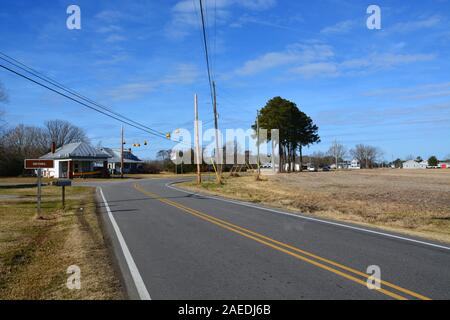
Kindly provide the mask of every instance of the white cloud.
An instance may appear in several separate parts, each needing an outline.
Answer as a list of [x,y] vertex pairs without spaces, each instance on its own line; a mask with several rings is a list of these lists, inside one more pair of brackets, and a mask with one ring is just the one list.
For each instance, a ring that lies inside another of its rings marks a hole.
[[276,5],[276,0],[237,0],[236,3],[253,10],[266,10]]
[[285,50],[281,51],[268,52],[256,58],[247,61],[240,67],[225,76],[225,80],[235,76],[251,76],[269,70],[283,67],[293,74],[299,74],[306,78],[311,78],[317,76],[336,77],[334,76],[354,75],[370,73],[390,69],[402,65],[420,62],[432,61],[436,56],[433,54],[403,54],[390,52],[382,53],[373,53],[366,56],[350,59],[338,60],[331,46],[318,42],[313,42],[309,43],[298,43],[288,46]]
[[106,58],[98,60],[95,63],[95,65],[112,65],[123,62],[129,59],[129,57],[126,53],[122,52],[119,53],[111,55]]
[[119,26],[115,25],[109,25],[105,26],[101,26],[97,31],[99,33],[112,33],[119,32],[123,31],[123,28]]
[[445,82],[443,83],[439,83],[423,84],[409,87],[386,88],[365,92],[362,93],[363,96],[372,97],[387,96],[393,98],[404,100],[423,100],[433,98],[437,98],[450,96],[450,82]]
[[350,70],[366,68],[375,69],[387,69],[392,68],[399,65],[433,60],[436,56],[433,54],[399,54],[389,53],[377,54],[375,53],[363,58],[352,59],[341,62],[340,66],[344,69]]
[[156,89],[156,84],[152,82],[135,82],[133,83],[129,83],[121,86],[114,89],[109,92],[109,96],[114,100],[133,100]]
[[355,21],[351,20],[344,20],[346,21],[342,21],[332,26],[322,29],[321,32],[323,34],[336,34],[349,32],[354,26],[355,25]]
[[290,64],[302,62],[306,63],[307,62],[326,60],[334,55],[332,48],[327,45],[317,43],[315,44],[295,44],[288,47],[285,51],[279,52],[273,52],[267,53],[255,59],[245,62],[243,66],[235,70],[233,73],[240,76],[246,76],[255,74],[277,67]]
[[323,76],[327,77],[331,76],[335,76],[339,75],[339,71],[337,65],[333,63],[328,63],[324,62],[322,63],[314,63],[306,64],[291,70],[293,72],[301,75],[305,77],[306,78],[310,78],[318,76]]
[[[200,9],[197,1],[193,2],[192,0],[182,0],[175,4],[172,9],[172,16],[166,27],[166,35],[171,38],[183,38],[192,32],[192,30],[200,26]],[[203,6],[205,11],[208,15],[206,18],[209,22],[216,21],[217,25],[225,24],[231,16],[231,10],[233,6],[238,6],[243,7],[249,10],[257,11],[266,10],[272,7],[276,4],[276,0],[205,0]]]
[[440,24],[441,20],[442,20],[440,16],[436,15],[433,16],[416,20],[412,20],[407,22],[398,23],[392,27],[391,31],[398,32],[410,32],[422,29],[431,28],[436,26]]
[[117,101],[128,100],[134,100],[154,91],[161,86],[174,85],[186,85],[194,83],[199,76],[199,72],[195,66],[188,64],[181,64],[176,66],[173,71],[163,76],[161,79],[152,81],[135,81],[120,86],[109,91],[108,94],[112,99]]
[[127,40],[127,38],[121,35],[117,34],[111,34],[104,40],[108,43],[111,43],[122,42]]
[[116,22],[123,19],[128,17],[129,16],[120,11],[114,10],[103,10],[94,17],[102,21],[109,23]]

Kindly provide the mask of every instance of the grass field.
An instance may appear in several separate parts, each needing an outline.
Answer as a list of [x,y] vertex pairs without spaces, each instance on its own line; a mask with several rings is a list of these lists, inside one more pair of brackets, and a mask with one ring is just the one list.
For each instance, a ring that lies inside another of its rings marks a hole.
[[200,189],[193,183],[185,183],[184,186],[196,190],[200,190],[232,198],[244,200],[290,210],[316,216],[366,225],[376,226],[391,230],[442,241],[450,243],[450,170],[403,170],[380,169],[376,170],[341,171],[337,172],[307,172],[269,176],[263,177],[263,181],[256,181],[254,176],[246,176],[226,179],[224,185],[219,186],[212,182],[205,182]]
[[[102,234],[97,217],[93,188],[81,187],[66,187],[66,210],[62,209],[60,195],[61,189],[57,187],[43,187],[43,219],[38,219],[36,215],[36,188],[8,189],[0,189],[0,299],[118,299],[123,298],[120,282],[111,265],[111,261]],[[66,285],[68,276],[67,268],[73,264],[81,268],[81,290],[69,290]]]

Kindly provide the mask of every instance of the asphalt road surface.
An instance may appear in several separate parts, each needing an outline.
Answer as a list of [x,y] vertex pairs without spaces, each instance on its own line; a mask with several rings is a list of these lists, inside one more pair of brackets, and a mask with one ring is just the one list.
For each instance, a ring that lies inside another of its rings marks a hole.
[[354,299],[450,299],[450,246],[365,228],[322,220],[317,220],[278,211],[272,211],[250,204],[232,202],[211,197],[183,192],[171,186],[175,179],[159,180],[155,179],[98,184],[98,198],[101,203],[107,233],[112,242],[130,297],[134,299]]

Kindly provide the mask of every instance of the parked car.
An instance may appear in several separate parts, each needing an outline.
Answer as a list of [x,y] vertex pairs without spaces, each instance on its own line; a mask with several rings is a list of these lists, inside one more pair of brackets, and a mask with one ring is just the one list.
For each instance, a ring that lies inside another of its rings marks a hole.
[[322,171],[326,172],[331,171],[331,168],[328,166],[324,166],[322,169]]
[[308,167],[308,171],[312,172],[316,172],[319,170],[315,167]]

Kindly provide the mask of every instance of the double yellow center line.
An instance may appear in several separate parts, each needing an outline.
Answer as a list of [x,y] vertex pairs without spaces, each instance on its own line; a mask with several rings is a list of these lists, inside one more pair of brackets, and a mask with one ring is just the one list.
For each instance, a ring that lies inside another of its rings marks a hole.
[[[201,219],[238,234],[281,252],[285,253],[293,257],[313,265],[321,269],[326,270],[349,280],[364,286],[367,288],[367,279],[371,276],[358,270],[348,267],[331,260],[319,256],[290,245],[236,225],[213,216],[185,206],[179,203],[169,200],[144,189],[136,183],[134,185],[135,189],[148,196],[163,203],[177,208],[184,212],[188,213]],[[405,294],[418,299],[425,300],[432,300],[427,297],[383,280],[379,280],[381,287],[388,287],[390,290],[381,288],[375,290],[392,298],[400,300],[408,300],[408,298],[402,295]],[[395,293],[391,289],[401,293],[401,294]]]

